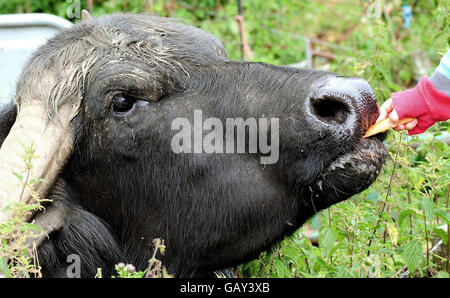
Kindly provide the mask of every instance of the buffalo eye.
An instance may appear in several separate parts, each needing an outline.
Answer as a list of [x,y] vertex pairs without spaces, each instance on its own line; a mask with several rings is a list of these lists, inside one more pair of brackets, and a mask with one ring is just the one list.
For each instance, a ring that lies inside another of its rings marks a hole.
[[130,112],[135,104],[136,103],[136,99],[126,96],[118,96],[113,100],[112,105],[112,110],[114,114],[119,115],[124,115]]

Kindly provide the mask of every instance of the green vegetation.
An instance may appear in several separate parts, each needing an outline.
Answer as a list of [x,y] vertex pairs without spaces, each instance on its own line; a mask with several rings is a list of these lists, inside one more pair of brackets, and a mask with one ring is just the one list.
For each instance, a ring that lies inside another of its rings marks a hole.
[[[300,231],[282,242],[270,251],[262,254],[260,258],[240,267],[244,276],[289,277],[398,277],[404,274],[417,277],[434,276],[447,277],[445,261],[442,256],[430,250],[443,239],[442,248],[446,249],[448,235],[442,226],[450,221],[448,210],[449,198],[449,173],[450,165],[448,144],[435,140],[439,133],[435,133],[424,141],[417,149],[413,150],[403,134],[391,135],[386,142],[389,147],[392,160],[387,162],[378,180],[369,189],[347,201],[336,205],[327,210],[320,212],[319,219],[322,224],[319,236],[319,247],[313,246]],[[449,130],[446,122],[440,128]]]
[[[449,224],[450,147],[443,137],[450,132],[449,121],[435,124],[426,135],[408,137],[406,133],[391,132],[385,142],[391,156],[378,179],[369,189],[347,201],[336,205],[317,214],[321,226],[319,232],[319,247],[315,246],[303,235],[305,227],[255,260],[236,269],[236,276],[252,277],[449,277],[449,232],[443,227]],[[381,105],[393,92],[413,87],[421,76],[430,75],[450,44],[450,0],[419,0],[413,1],[391,0],[308,1],[292,0],[243,0],[247,39],[253,54],[252,60],[281,65],[297,63],[306,59],[304,36],[323,41],[314,45],[314,50],[331,55],[334,59],[319,56],[314,60],[315,66],[345,75],[359,76],[369,81]],[[160,15],[176,17],[212,33],[223,41],[231,59],[241,59],[239,31],[235,18],[237,12],[236,1],[228,0],[146,0],[94,0],[93,15],[100,15],[119,11],[142,12],[154,12]],[[66,17],[66,12],[71,3],[63,0],[13,0],[0,3],[0,12],[47,12]],[[413,5],[413,18],[410,28],[403,28],[402,4]],[[130,272],[118,267],[119,275],[129,276]],[[82,8],[87,9],[86,1],[81,1]]]
[[6,210],[12,211],[13,217],[5,223],[0,224],[0,276],[7,277],[41,277],[39,262],[36,256],[36,244],[32,242],[46,233],[39,227],[31,223],[24,222],[29,215],[39,210],[43,209],[42,203],[49,201],[39,197],[34,190],[34,184],[41,182],[41,179],[34,179],[31,175],[31,171],[33,167],[32,162],[36,157],[33,145],[26,147],[22,145],[24,152],[23,156],[24,168],[23,172],[14,174],[18,178],[18,183],[22,188],[22,195],[25,191],[29,191],[32,195],[32,203],[23,202],[22,196],[18,202],[8,204]]

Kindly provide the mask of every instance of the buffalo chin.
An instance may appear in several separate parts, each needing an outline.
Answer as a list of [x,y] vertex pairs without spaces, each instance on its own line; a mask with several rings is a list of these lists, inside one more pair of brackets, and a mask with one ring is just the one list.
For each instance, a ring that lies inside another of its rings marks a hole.
[[323,209],[349,198],[354,195],[361,192],[370,186],[376,179],[380,172],[381,168],[388,153],[382,142],[384,135],[382,136],[362,139],[355,147],[352,151],[340,156],[329,164],[322,172],[310,188],[311,194],[311,199],[316,208]]

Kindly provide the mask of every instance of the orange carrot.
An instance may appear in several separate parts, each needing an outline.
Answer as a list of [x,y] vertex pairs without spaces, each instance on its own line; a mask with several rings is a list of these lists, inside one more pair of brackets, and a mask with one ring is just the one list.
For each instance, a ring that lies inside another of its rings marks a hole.
[[[386,118],[376,123],[369,128],[363,138],[366,138],[376,134],[384,132],[391,128],[389,124],[389,118]],[[399,119],[399,124],[404,124],[412,121],[416,118],[411,118],[407,117],[409,118],[404,118],[400,120]]]

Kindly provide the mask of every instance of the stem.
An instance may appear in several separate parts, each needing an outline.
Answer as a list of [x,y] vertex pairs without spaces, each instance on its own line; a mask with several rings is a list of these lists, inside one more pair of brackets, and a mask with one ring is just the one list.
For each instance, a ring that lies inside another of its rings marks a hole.
[[311,271],[309,266],[308,259],[309,258],[305,257],[305,263],[309,274],[311,274]]
[[393,261],[394,267],[398,266],[397,265],[397,264],[393,255],[391,253],[391,258]]
[[21,203],[25,189],[28,183],[30,172],[30,168],[29,170],[28,168],[27,173],[26,179],[23,185],[19,200]]
[[[388,187],[385,198],[382,204],[382,206],[381,215],[384,211],[387,203],[387,200],[390,195],[392,186],[393,179],[395,172],[397,164],[400,148],[398,148],[394,161],[393,167],[389,182]],[[375,234],[381,220],[381,218],[378,218],[373,232],[372,235],[374,235]],[[367,257],[371,256],[370,255],[370,248],[373,238],[373,237],[369,240]]]
[[350,268],[354,267],[353,266],[353,245],[350,239],[348,223],[345,215],[344,217],[344,221],[346,230],[347,238],[348,243],[349,241],[350,247]]
[[25,182],[23,184],[22,190],[20,195],[19,200],[21,203],[24,193],[26,187],[27,187],[30,176],[30,171],[31,173],[32,166],[31,162],[33,154],[32,148],[30,148],[30,152],[27,152],[26,150],[26,156],[24,160],[26,169],[27,169],[27,173]]
[[90,14],[94,13],[93,12],[93,0],[87,0],[87,7]]
[[331,212],[329,207],[328,209],[328,215],[329,227],[331,230]]
[[[328,209],[328,214],[329,228],[331,231],[331,212],[329,207]],[[331,264],[333,260],[332,258],[332,255],[329,256],[330,262]]]
[[[447,251],[446,256],[447,260],[446,261],[446,272],[450,272],[449,262],[450,260],[450,226],[448,223],[447,226]],[[446,209],[448,212],[449,204],[450,185],[450,183],[449,185],[448,183],[447,188],[446,205]]]
[[243,12],[242,0],[237,0],[238,11],[238,15],[236,17],[237,24],[239,29],[241,46],[241,60],[245,61],[250,60],[251,60],[253,55],[250,48],[249,44],[248,44],[245,32],[245,28]]
[[[412,206],[411,191],[411,186],[409,182],[408,185],[408,194],[407,192],[408,198],[408,202],[410,208]],[[410,235],[412,239],[413,229],[413,225],[412,216],[410,213],[409,217],[410,227]]]
[[426,244],[426,262],[427,270],[426,277],[429,277],[429,249],[428,236],[427,227],[426,216],[425,211],[423,216],[424,222],[425,236]]

